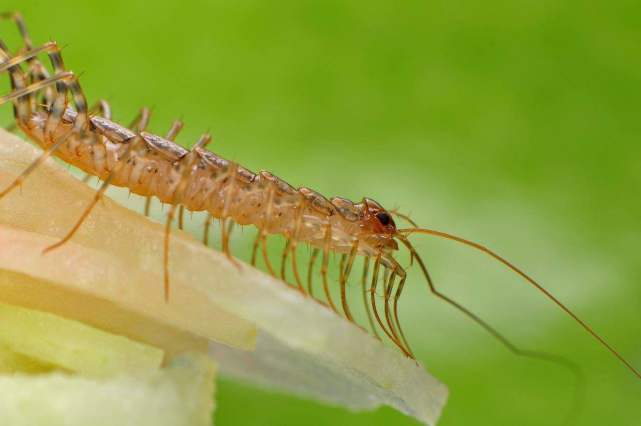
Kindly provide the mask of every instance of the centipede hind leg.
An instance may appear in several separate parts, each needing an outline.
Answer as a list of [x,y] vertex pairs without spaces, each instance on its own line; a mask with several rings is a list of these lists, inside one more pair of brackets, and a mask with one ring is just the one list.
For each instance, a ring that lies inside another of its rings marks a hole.
[[[44,80],[50,77],[48,70],[38,58],[37,55],[51,48],[51,44],[48,43],[38,49],[33,49],[33,44],[30,37],[24,20],[22,16],[19,12],[9,12],[0,14],[0,20],[10,20],[14,22],[17,28],[23,43],[23,47],[18,50],[19,54],[27,54],[32,57],[27,59],[28,70],[26,75],[28,83]],[[55,97],[55,88],[53,85],[44,89],[40,99],[43,105],[48,107]],[[36,110],[38,106],[37,102],[40,101],[35,97],[29,97],[32,104],[32,110]],[[17,123],[13,122],[11,126],[12,130],[18,128]]]
[[[28,84],[25,84],[26,79],[19,65],[25,62],[33,56],[31,51],[12,57],[8,53],[4,44],[0,40],[0,54],[3,60],[0,70],[9,72],[12,78],[13,91],[5,96],[0,97],[0,105],[10,102],[14,102],[16,119],[19,125],[24,126],[23,130],[28,131],[28,122],[33,112],[30,96],[55,84],[57,92],[49,112],[44,128],[44,137],[48,141],[48,145],[38,158],[33,162],[0,193],[0,199],[16,188],[41,164],[54,153],[67,141],[67,137],[73,133],[83,136],[88,128],[88,115],[86,99],[77,81],[77,77],[71,72],[65,70],[60,52],[55,43],[50,43],[35,50],[39,52],[47,52],[56,73],[51,77]],[[54,139],[53,134],[57,131],[67,104],[67,91],[70,92],[77,111],[72,129],[68,130],[65,134]]]
[[21,13],[16,11],[12,11],[8,12],[0,12],[0,20],[10,20],[14,22],[23,41],[25,50],[29,50],[32,48],[33,44],[23,17]]

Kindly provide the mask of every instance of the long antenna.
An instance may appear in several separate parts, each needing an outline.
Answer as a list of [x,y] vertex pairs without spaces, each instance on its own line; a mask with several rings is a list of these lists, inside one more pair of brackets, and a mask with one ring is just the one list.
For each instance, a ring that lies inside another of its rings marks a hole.
[[[475,242],[450,234],[436,230],[420,228],[407,228],[396,231],[400,234],[408,234],[417,233],[431,235],[455,241],[474,248],[487,254],[497,260],[522,277],[551,300],[570,316],[626,366],[634,375],[641,379],[641,373],[617,351],[603,338],[592,329],[586,322],[581,319],[565,305],[541,285],[520,269],[501,256],[484,246]],[[481,322],[479,318],[450,299],[451,304],[458,305],[459,309],[466,311],[471,317],[476,317],[477,322]],[[419,258],[415,254],[426,274],[427,271]]]

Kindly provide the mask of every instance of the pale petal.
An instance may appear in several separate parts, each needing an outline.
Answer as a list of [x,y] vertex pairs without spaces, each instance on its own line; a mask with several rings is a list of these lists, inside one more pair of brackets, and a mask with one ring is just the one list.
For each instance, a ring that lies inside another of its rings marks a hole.
[[[187,234],[173,232],[171,249],[171,300],[164,304],[162,286],[162,256],[163,226],[108,200],[98,206],[71,242],[46,256],[41,256],[40,249],[53,242],[69,229],[93,195],[92,190],[49,161],[26,181],[23,188],[0,202],[0,268],[10,272],[37,278],[92,297],[112,301],[118,308],[209,340],[211,354],[220,360],[222,371],[254,382],[356,409],[371,409],[380,405],[389,405],[427,424],[435,423],[447,398],[447,389],[415,362],[405,357],[398,351],[383,344],[320,305],[260,271],[243,264],[240,271],[221,253],[205,247]],[[16,138],[0,132],[0,184],[4,185],[36,157],[35,150]],[[258,327],[258,340],[255,332],[252,325]],[[245,352],[255,345],[255,352]]]

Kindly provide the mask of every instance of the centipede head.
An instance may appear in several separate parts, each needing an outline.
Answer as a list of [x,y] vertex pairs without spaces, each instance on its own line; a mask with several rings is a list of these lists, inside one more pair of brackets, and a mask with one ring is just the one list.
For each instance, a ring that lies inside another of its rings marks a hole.
[[394,238],[397,232],[396,225],[390,212],[385,209],[377,202],[368,198],[364,198],[362,202],[364,216],[363,219],[363,226],[368,234],[370,235],[369,239],[371,244],[385,251],[398,250],[398,245]]

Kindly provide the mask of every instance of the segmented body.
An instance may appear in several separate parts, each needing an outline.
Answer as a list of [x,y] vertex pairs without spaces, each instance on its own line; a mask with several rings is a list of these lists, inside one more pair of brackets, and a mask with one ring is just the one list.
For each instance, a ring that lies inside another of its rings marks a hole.
[[[163,203],[180,204],[192,211],[206,211],[216,218],[230,218],[240,225],[256,225],[269,234],[281,234],[323,249],[329,234],[329,250],[348,254],[354,245],[358,243],[358,254],[374,258],[382,253],[381,236],[372,240],[372,232],[363,222],[372,207],[382,211],[370,200],[358,204],[339,197],[328,200],[319,193],[304,187],[295,189],[283,180],[266,171],[254,173],[243,167],[220,157],[205,148],[198,147],[190,151],[163,137],[146,132],[135,132],[110,120],[97,116],[89,116],[89,131],[79,134],[73,131],[77,113],[67,108],[52,138],[45,137],[45,125],[50,112],[43,110],[35,111],[26,119],[19,118],[18,125],[30,138],[44,148],[49,148],[53,143],[71,132],[64,143],[56,151],[55,155],[89,174],[105,179],[111,175],[111,185],[129,188],[132,192],[144,196],[155,196]],[[190,170],[185,170],[190,155],[197,158]]]

